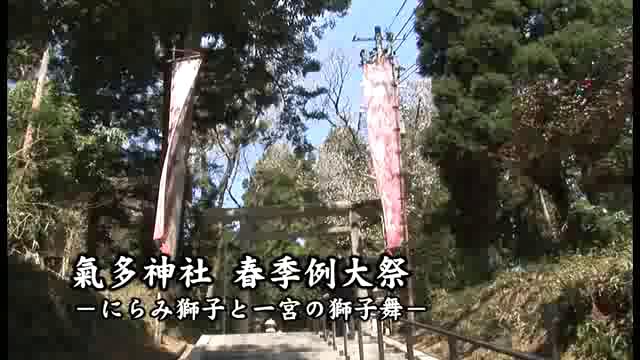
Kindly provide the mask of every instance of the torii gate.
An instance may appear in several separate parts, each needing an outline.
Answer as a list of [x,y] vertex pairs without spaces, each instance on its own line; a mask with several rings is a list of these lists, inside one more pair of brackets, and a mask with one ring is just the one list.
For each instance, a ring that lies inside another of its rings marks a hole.
[[[331,227],[320,233],[310,233],[306,235],[325,237],[330,236],[349,235],[352,247],[351,254],[355,256],[361,256],[364,252],[364,243],[361,239],[360,219],[367,218],[378,221],[382,212],[382,206],[379,199],[352,203],[343,201],[322,205],[315,204],[289,208],[281,207],[229,208],[213,208],[206,211],[204,215],[207,226],[217,223],[228,224],[236,221],[240,221],[240,229],[237,238],[244,252],[253,252],[256,239],[286,240],[294,236],[303,238],[305,234],[294,234],[283,231],[273,232],[260,232],[256,230],[256,221],[262,221],[275,218],[292,218],[342,216],[348,216],[350,226]],[[239,333],[249,333],[251,324],[254,318],[251,310],[252,298],[250,291],[240,291],[241,299],[247,306],[247,318],[243,320],[237,320],[240,324]],[[364,289],[357,289],[357,297],[366,297],[368,292]]]

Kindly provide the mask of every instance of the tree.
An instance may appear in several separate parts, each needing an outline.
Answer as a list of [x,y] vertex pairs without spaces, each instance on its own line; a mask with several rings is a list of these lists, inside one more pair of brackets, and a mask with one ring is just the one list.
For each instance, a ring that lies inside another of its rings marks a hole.
[[[354,74],[354,63],[346,56],[342,50],[333,50],[323,63],[320,85],[325,91],[319,100],[320,110],[316,111],[324,115],[323,119],[331,125],[331,131],[318,150],[318,159],[314,165],[314,169],[318,177],[316,188],[322,201],[350,201],[355,202],[377,198],[367,145],[362,133],[366,125],[364,113],[360,112],[355,117],[350,100],[344,90],[347,82]],[[370,239],[365,243],[376,253],[380,251],[382,241],[379,227],[361,224],[365,239]],[[350,246],[346,239],[340,239],[331,248],[335,254]],[[337,225],[347,225],[346,219],[329,217],[326,224]],[[328,250],[320,245],[320,249]]]
[[356,144],[349,128],[343,126],[331,129],[326,139],[320,146],[318,152],[318,159],[315,165],[319,180],[317,187],[324,201],[330,202],[341,201],[347,201],[356,202],[376,198],[374,181],[369,168],[369,161],[366,144],[360,136],[355,138]]
[[327,59],[323,62],[323,66],[321,71],[322,79],[322,87],[326,90],[322,98],[322,108],[331,110],[327,116],[327,120],[333,128],[343,128],[349,131],[354,145],[358,145],[359,141],[358,139],[360,132],[365,126],[365,120],[361,115],[354,117],[351,101],[344,92],[346,83],[351,78],[353,74],[354,63],[348,58],[342,50],[332,50]]
[[600,193],[614,186],[620,189],[631,184],[629,175],[632,171],[629,166],[616,167],[616,153],[629,135],[629,122],[632,105],[632,48],[629,36],[632,17],[630,0],[607,3],[600,1],[590,1],[572,7],[546,6],[538,9],[533,26],[538,28],[523,41],[514,59],[514,67],[520,81],[516,84],[518,96],[514,105],[514,127],[513,140],[500,150],[521,172],[549,194],[557,210],[557,229],[563,236],[563,245],[575,248],[587,244],[579,242],[591,236],[582,229],[593,227],[588,223],[599,216],[586,215],[583,202],[597,204]]
[[[416,23],[420,52],[419,63],[421,72],[434,77],[434,97],[439,113],[424,139],[430,148],[427,155],[439,165],[452,197],[452,214],[457,220],[455,227],[457,244],[469,253],[468,266],[480,278],[487,278],[486,263],[478,256],[472,256],[469,250],[486,248],[497,236],[496,213],[499,207],[497,185],[506,167],[513,175],[524,175],[548,192],[565,220],[572,202],[565,175],[566,163],[573,153],[606,153],[610,143],[621,131],[621,126],[613,126],[609,135],[593,138],[594,131],[586,130],[597,128],[607,110],[606,101],[592,103],[598,108],[593,117],[579,116],[584,111],[574,105],[576,85],[586,78],[593,79],[600,89],[611,95],[627,57],[617,56],[625,47],[619,47],[619,31],[631,20],[630,1],[607,2],[595,0],[568,5],[563,2],[509,1],[474,3],[472,7],[461,1],[442,3],[422,2],[417,11]],[[544,139],[545,147],[535,146],[532,137],[541,140],[549,135],[531,127],[523,128],[522,123],[536,121],[564,124],[563,128],[584,129],[576,139],[563,144],[567,137],[557,137],[557,143]],[[520,149],[516,166],[501,155],[512,145]],[[551,82],[559,82],[564,95],[555,94],[550,98],[547,85]],[[544,96],[531,95],[535,88],[546,91]],[[535,98],[538,105],[526,100]],[[578,125],[581,120],[589,126]],[[538,149],[546,149],[541,156]],[[586,145],[579,150],[578,143]]]
[[[43,93],[46,81],[50,55],[50,47],[47,45],[43,53],[38,73],[36,87],[32,103],[31,112],[31,116],[35,116],[39,112],[42,101]],[[25,163],[25,167],[28,166],[30,159],[32,145],[34,141],[35,130],[33,122],[31,120],[27,125],[25,132],[24,139],[20,154]]]
[[[210,3],[205,1],[185,2],[169,2],[158,8],[145,1],[119,2],[97,0],[88,2],[35,0],[24,2],[9,1],[9,75],[16,80],[27,80],[35,73],[46,45],[50,45],[49,83],[59,94],[72,94],[77,104],[78,118],[72,129],[79,137],[95,139],[101,144],[114,134],[126,136],[125,146],[65,154],[77,165],[74,179],[66,194],[80,194],[72,204],[86,207],[86,218],[76,230],[89,240],[82,244],[92,253],[104,248],[107,253],[122,250],[145,256],[154,255],[152,235],[162,141],[167,138],[162,89],[168,85],[162,73],[166,68],[165,61],[173,55],[170,49],[198,48],[207,55],[199,80],[194,115],[194,148],[190,156],[190,176],[197,180],[194,201],[186,204],[185,250],[207,251],[197,239],[214,237],[204,235],[198,221],[203,209],[210,206],[220,206],[232,185],[245,144],[258,141],[270,144],[285,138],[302,150],[309,150],[304,134],[306,120],[323,115],[306,111],[306,102],[322,93],[322,89],[306,89],[300,84],[307,73],[319,70],[319,63],[310,57],[315,41],[332,25],[333,17],[344,15],[351,1],[309,0],[293,4],[268,2]],[[268,129],[255,120],[275,107],[277,118]],[[219,159],[208,158],[205,153],[221,144],[224,148]],[[222,169],[223,175],[218,179],[211,178],[213,169]],[[199,46],[202,36],[208,39],[208,45]],[[191,192],[193,185],[187,183],[187,193]],[[17,135],[10,141],[17,141],[23,135]],[[214,256],[212,252],[198,255]]]
[[[245,206],[250,207],[271,206],[294,207],[306,204],[319,202],[318,195],[314,190],[313,185],[316,181],[311,164],[313,159],[305,158],[295,154],[290,146],[283,144],[277,144],[270,147],[256,164],[249,180],[246,184],[246,191],[243,197]],[[309,245],[313,243],[316,239],[312,236],[304,239],[305,245],[298,244],[295,237],[286,240],[262,238],[256,240],[255,253],[261,260],[262,264],[268,264],[277,257],[287,253],[299,257],[312,254],[317,255]],[[319,228],[320,223],[314,219],[275,219],[257,224],[257,230],[266,232],[279,231],[284,231],[293,233],[310,232]],[[264,303],[278,303],[281,299],[281,291],[269,286],[258,289],[257,297]],[[289,292],[290,296],[300,299],[312,299],[317,294],[301,286],[294,286]]]
[[[91,193],[77,185],[92,181],[109,184],[110,179],[103,177],[103,169],[99,166],[101,160],[112,158],[126,139],[126,135],[116,129],[99,128],[88,134],[77,131],[81,121],[80,110],[74,97],[62,94],[53,86],[44,87],[41,110],[31,117],[31,98],[35,92],[36,84],[30,81],[20,81],[10,93],[8,100],[8,118],[9,124],[8,159],[9,219],[8,223],[9,237],[9,247],[22,251],[29,249],[40,249],[43,255],[61,256],[67,261],[71,251],[76,254],[87,248],[94,253],[96,244],[84,239],[86,233],[83,228],[87,220],[85,214],[100,206],[113,210],[114,201],[99,205],[91,202]],[[34,166],[27,173],[15,165],[22,147],[25,130],[30,123],[38,130],[38,136],[32,144],[31,156]]]
[[419,36],[419,69],[422,74],[432,76],[434,100],[438,113],[427,130],[424,141],[425,154],[439,167],[442,178],[451,195],[449,208],[456,241],[462,256],[468,278],[472,281],[487,280],[489,276],[489,264],[487,250],[497,235],[496,215],[498,208],[497,180],[501,171],[499,163],[490,155],[508,138],[511,122],[511,85],[510,80],[511,60],[519,35],[518,29],[513,25],[520,18],[520,10],[516,1],[485,2],[469,5],[463,1],[444,2],[420,2],[416,12],[416,30]]
[[[549,67],[547,77],[522,83],[518,100],[514,105],[514,140],[503,149],[508,158],[538,185],[548,191],[557,207],[559,222],[567,225],[562,227],[567,245],[577,246],[576,240],[582,236],[580,221],[574,205],[581,198],[594,203],[598,201],[598,193],[614,186],[618,188],[631,185],[631,168],[614,160],[617,156],[613,154],[628,137],[632,103],[631,42],[628,37],[631,19],[630,2],[607,4],[594,2],[576,14],[571,13],[564,27],[543,36],[537,41],[523,47],[516,59],[520,68],[530,68],[544,56],[552,57],[554,66]],[[577,55],[568,55],[566,48],[579,48]],[[588,43],[592,46],[586,49],[576,43]],[[610,15],[600,15],[606,6]],[[539,52],[529,55],[534,47]]]
[[441,287],[444,283],[445,272],[450,264],[450,250],[452,246],[447,228],[449,224],[438,217],[438,211],[442,210],[443,203],[442,198],[448,195],[442,185],[439,176],[438,168],[428,159],[423,156],[424,147],[429,145],[422,143],[422,133],[431,126],[432,120],[436,113],[433,103],[430,79],[401,82],[399,90],[400,102],[400,111],[404,134],[402,138],[402,163],[406,181],[407,193],[406,210],[410,236],[414,237],[416,246],[414,259],[416,279],[415,284],[415,299],[426,299],[432,286]]

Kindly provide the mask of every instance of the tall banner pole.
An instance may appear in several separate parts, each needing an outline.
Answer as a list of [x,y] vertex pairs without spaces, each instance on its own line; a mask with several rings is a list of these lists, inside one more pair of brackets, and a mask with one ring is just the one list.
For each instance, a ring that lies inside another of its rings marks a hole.
[[[396,133],[399,144],[400,177],[402,193],[402,210],[403,218],[404,238],[406,242],[406,252],[407,268],[414,273],[407,280],[407,285],[404,289],[404,302],[407,307],[415,307],[415,260],[414,258],[416,245],[415,238],[409,235],[408,208],[407,210],[408,198],[408,194],[407,173],[404,169],[402,159],[402,143],[405,133],[401,131],[402,125],[402,121],[400,113],[400,97],[399,78],[396,65],[393,70],[394,84],[395,111],[399,121]],[[413,326],[409,325],[407,328],[407,360],[414,360],[414,356],[413,347],[415,343],[414,332]],[[411,322],[415,322],[415,312],[407,312],[407,319]]]
[[376,181],[376,187],[382,203],[384,218],[384,228],[387,253],[391,254],[401,246],[406,236],[404,216],[400,155],[400,131],[394,84],[393,66],[390,60],[386,55],[377,58],[371,63],[364,64],[364,79],[363,83],[364,97],[367,109],[367,129]]
[[160,183],[153,238],[157,243],[161,253],[175,259],[178,253],[178,244],[183,207],[187,162],[192,126],[190,111],[197,76],[203,61],[200,56],[189,56],[182,58],[176,59],[172,67],[170,99],[168,136]]
[[[377,51],[372,61],[365,61],[362,52],[363,62],[363,96],[367,112],[368,137],[371,150],[373,166],[376,177],[377,190],[382,203],[384,218],[384,231],[386,252],[391,255],[406,242],[406,259],[409,270],[413,272],[413,250],[416,244],[409,238],[406,203],[406,182],[402,169],[400,116],[399,109],[399,87],[392,49],[388,52],[382,49],[382,38],[380,28],[376,26],[375,35],[376,47]],[[407,307],[414,307],[414,275],[408,279],[407,288],[401,290]],[[408,325],[407,358],[413,360],[413,335],[412,326]],[[410,311],[407,315],[408,320],[414,321],[414,314]]]

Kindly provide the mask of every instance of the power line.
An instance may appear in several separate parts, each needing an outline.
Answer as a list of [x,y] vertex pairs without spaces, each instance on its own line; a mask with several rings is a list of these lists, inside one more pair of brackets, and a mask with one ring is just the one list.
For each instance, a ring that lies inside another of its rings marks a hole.
[[415,9],[412,13],[412,14],[405,22],[401,29],[398,33],[393,40],[394,43],[400,36],[408,24],[415,16]]
[[410,68],[404,69],[404,70],[400,75],[399,73],[399,78],[404,76],[405,75],[411,70],[418,65],[416,64],[414,64],[409,67]]
[[409,36],[411,34],[406,34],[403,38],[399,45],[394,49],[396,51],[400,49],[400,48]]
[[407,0],[404,0],[402,4],[397,12],[394,17],[391,23],[388,27],[388,29],[389,31],[395,22],[400,13],[403,9],[407,2]]
[[399,83],[400,84],[408,80],[408,79],[411,75],[417,71],[417,68],[415,69],[409,74],[400,80]]
[[406,72],[405,70],[405,74],[402,75],[404,76],[400,81],[399,79],[399,83],[401,83],[408,79],[410,76],[418,70],[418,69],[417,65],[410,73],[405,76]]

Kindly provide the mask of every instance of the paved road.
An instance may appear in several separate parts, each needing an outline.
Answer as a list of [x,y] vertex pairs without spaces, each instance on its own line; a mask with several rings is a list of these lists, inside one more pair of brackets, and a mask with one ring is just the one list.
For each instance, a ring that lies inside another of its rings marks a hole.
[[[243,360],[247,359],[264,360],[340,360],[345,359],[328,344],[322,340],[319,335],[309,332],[295,332],[291,333],[268,333],[246,334],[212,335],[203,335],[191,355],[191,360]],[[364,360],[378,360],[377,344],[368,343],[364,345]],[[356,341],[350,341],[348,348],[349,355],[351,360],[359,360],[358,347]],[[399,360],[404,358],[403,354],[390,352],[385,353],[385,360]],[[338,349],[342,349],[342,338],[337,338]]]

